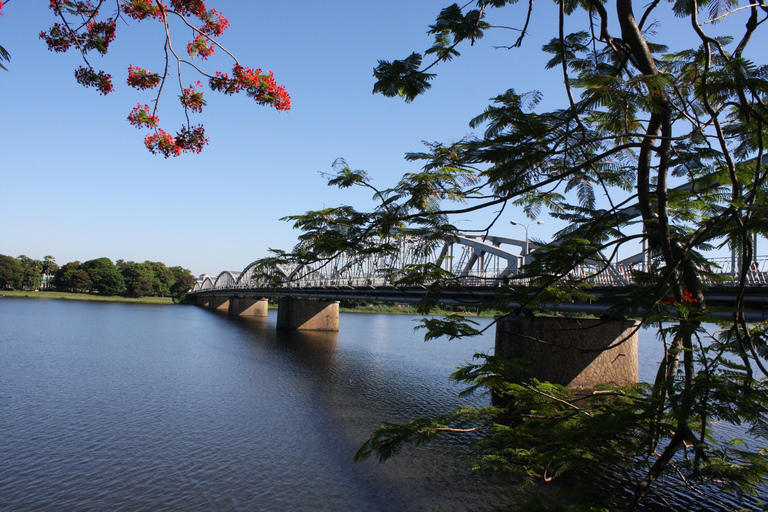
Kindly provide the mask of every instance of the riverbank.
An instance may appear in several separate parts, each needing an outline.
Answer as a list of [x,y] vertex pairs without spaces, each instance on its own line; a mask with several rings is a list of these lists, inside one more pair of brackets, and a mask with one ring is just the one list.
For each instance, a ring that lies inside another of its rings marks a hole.
[[[129,303],[162,304],[170,305],[174,303],[172,297],[148,297],[134,298],[119,296],[108,296],[86,293],[76,293],[52,291],[7,291],[0,292],[0,297],[19,297],[41,299],[53,299]],[[415,307],[392,304],[372,304],[353,308],[341,307],[339,312],[352,313],[375,313],[386,314],[419,315]],[[464,312],[460,314],[471,317],[492,317],[499,314],[498,312],[483,311],[479,315],[475,312]],[[455,312],[435,308],[429,314],[435,316],[445,316]],[[277,309],[277,304],[270,304],[269,309]]]
[[41,299],[54,299],[107,302],[141,303],[148,304],[164,304],[169,305],[174,303],[172,297],[148,297],[134,298],[119,296],[107,296],[95,294],[62,292],[54,291],[6,291],[0,292],[0,298],[5,297],[19,297]]

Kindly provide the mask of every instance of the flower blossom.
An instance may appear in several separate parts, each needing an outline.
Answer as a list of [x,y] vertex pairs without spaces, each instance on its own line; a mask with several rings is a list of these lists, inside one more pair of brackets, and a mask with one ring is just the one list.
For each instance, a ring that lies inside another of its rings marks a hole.
[[145,127],[150,128],[156,127],[159,121],[158,117],[149,113],[149,109],[148,105],[137,104],[137,106],[133,108],[127,119],[131,125],[141,128]]
[[284,87],[276,84],[272,71],[264,74],[261,69],[252,69],[236,64],[233,69],[233,79],[227,73],[217,72],[215,76],[209,79],[209,85],[212,90],[221,92],[230,95],[244,90],[248,96],[252,97],[258,104],[272,105],[279,110],[291,110],[290,97]]
[[116,23],[114,19],[109,18],[105,21],[101,22],[89,22],[86,26],[87,33],[85,42],[82,46],[83,50],[87,52],[92,49],[96,49],[100,54],[106,54],[109,45],[115,38]]
[[197,90],[195,86],[201,87],[203,85],[198,81],[186,88],[182,88],[182,95],[179,97],[182,104],[185,108],[194,112],[202,113],[202,107],[206,105],[202,92]]
[[186,16],[190,16],[201,17],[207,11],[203,0],[171,0],[170,2],[172,9]]
[[180,156],[182,152],[189,152],[200,153],[203,147],[207,144],[209,139],[205,137],[204,130],[202,124],[191,128],[183,126],[175,138],[168,133],[158,128],[155,133],[149,134],[145,137],[145,146],[154,154],[161,154],[166,158],[173,156]]
[[161,80],[160,75],[132,65],[129,65],[127,82],[130,86],[140,90],[153,89]]
[[87,68],[80,66],[75,72],[76,81],[86,87],[94,87],[98,88],[101,94],[105,95],[114,90],[111,80],[111,75],[107,74],[102,71],[96,72],[91,68]]
[[205,35],[197,34],[193,40],[188,43],[187,48],[187,52],[190,57],[193,58],[200,56],[202,60],[206,60],[211,55],[215,53],[214,50],[215,46],[212,42],[211,43]]
[[121,5],[122,11],[133,19],[140,20],[150,17],[158,19],[162,21],[164,18],[164,13],[153,0],[130,0]]
[[199,29],[201,33],[211,36],[218,37],[228,28],[230,24],[228,20],[214,9],[209,10],[211,11],[206,11],[198,16],[203,23],[203,24]]

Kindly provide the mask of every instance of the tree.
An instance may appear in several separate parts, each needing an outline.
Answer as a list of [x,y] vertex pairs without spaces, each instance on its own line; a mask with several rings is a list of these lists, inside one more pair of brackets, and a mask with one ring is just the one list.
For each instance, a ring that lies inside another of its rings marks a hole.
[[115,295],[122,294],[125,289],[125,281],[118,269],[109,258],[105,257],[87,261],[82,264],[82,268],[87,272],[91,280],[93,288],[98,292],[105,295]]
[[189,290],[191,290],[197,279],[192,275],[190,270],[177,266],[168,268],[173,276],[174,281],[170,288],[170,292],[173,297],[178,300],[183,300]]
[[[561,70],[564,95],[562,108],[539,112],[542,94],[508,89],[492,99],[493,104],[469,123],[484,134],[449,143],[428,143],[426,151],[408,154],[405,159],[424,162],[422,172],[407,174],[391,189],[375,189],[367,174],[339,161],[329,186],[370,188],[378,205],[368,212],[344,205],[286,218],[303,231],[296,249],[260,261],[265,274],[276,263],[322,264],[340,253],[397,252],[399,238],[421,237],[423,250],[456,234],[455,217],[485,210],[497,212],[488,230],[508,206],[521,206],[532,220],[545,212],[568,223],[509,284],[500,281],[498,299],[485,305],[514,315],[533,310],[540,300],[578,301],[590,297],[590,279],[572,277],[571,269],[593,261],[596,276],[617,261],[620,248],[642,247],[648,266],[633,271],[634,286],[606,314],[611,317],[637,317],[657,330],[665,345],[655,382],[607,390],[585,404],[564,388],[532,379],[520,379],[520,362],[483,354],[453,375],[472,392],[487,391],[497,397],[494,405],[380,428],[361,449],[357,458],[375,456],[385,461],[407,443],[421,443],[442,435],[472,431],[481,433],[474,445],[475,467],[510,471],[530,480],[547,481],[579,469],[594,474],[607,469],[632,493],[625,503],[608,502],[605,507],[633,510],[665,480],[692,488],[702,483],[727,492],[755,493],[768,474],[767,450],[709,436],[712,423],[747,424],[756,435],[768,436],[767,326],[746,321],[744,295],[747,275],[754,260],[753,234],[767,234],[768,67],[747,58],[752,40],[763,31],[768,12],[764,0],[738,7],[736,2],[678,0],[674,3],[617,1],[614,10],[599,0],[556,0],[558,12],[547,28],[554,37],[542,49],[548,56],[547,68]],[[378,61],[374,91],[412,101],[430,87],[433,66],[457,57],[460,43],[477,44],[493,26],[489,18],[516,3],[502,0],[479,0],[462,8],[455,4],[443,9],[429,31],[436,39],[425,55],[434,60],[425,66],[419,52],[395,61]],[[717,268],[705,259],[708,249],[726,246],[737,252],[739,264],[732,281],[739,293],[726,310],[706,304],[703,281],[718,277]],[[439,263],[410,266],[391,276],[402,284],[424,284],[430,291],[421,308],[426,312],[445,289],[460,286],[458,277],[439,267]],[[457,338],[478,332],[465,318],[453,315],[443,320],[424,320],[427,339],[448,333]],[[525,20],[507,49],[524,47],[534,6],[530,1],[516,19]],[[744,16],[741,32],[723,36],[709,35],[716,21]],[[686,18],[688,29],[654,32],[654,17]],[[671,53],[661,35],[688,47]],[[718,337],[707,336],[704,321],[720,325]]]
[[[140,21],[159,22],[165,37],[164,54],[165,68],[158,73],[130,64],[127,69],[127,84],[139,90],[156,90],[153,107],[140,103],[128,114],[128,121],[139,129],[146,128],[152,130],[145,136],[144,144],[152,154],[161,154],[166,158],[186,152],[199,153],[208,142],[203,125],[192,125],[189,113],[200,113],[206,104],[201,90],[202,84],[198,79],[185,87],[182,75],[182,67],[196,71],[206,79],[211,90],[230,95],[243,91],[258,104],[274,106],[277,110],[290,110],[290,97],[284,87],[276,83],[273,73],[242,66],[235,56],[216,40],[229,26],[229,21],[215,9],[209,9],[203,0],[169,0],[168,5],[160,0],[116,0],[114,4],[100,0],[93,2],[85,0],[51,0],[50,8],[58,21],[48,30],[40,34],[52,52],[65,52],[73,49],[79,53],[84,64],[75,71],[76,81],[85,87],[95,87],[103,96],[114,91],[111,74],[93,68],[89,60],[90,54],[94,51],[104,56],[115,38],[118,22]],[[172,71],[176,72],[179,98],[187,122],[174,136],[159,127],[159,109],[162,92],[172,85]],[[232,75],[219,71],[204,71],[204,63],[193,63],[194,58],[205,61],[218,50],[233,60]],[[187,59],[174,51],[172,35],[174,24],[171,20],[178,20],[181,26],[191,29],[194,38],[186,44]],[[10,61],[10,54],[0,45],[0,61]],[[106,17],[103,12],[115,4],[116,10]],[[0,0],[0,17],[4,6]]]
[[54,277],[54,285],[59,290],[64,290],[72,292],[87,292],[91,287],[92,282],[88,273],[81,265],[79,261],[70,262],[61,267],[56,273]]
[[157,262],[145,261],[144,264],[152,273],[152,285],[153,295],[163,297],[169,294],[175,279],[173,272],[162,262]]
[[54,275],[59,268],[60,268],[58,264],[57,265],[53,256],[48,255],[44,257],[42,273],[46,275]]
[[24,274],[24,270],[19,261],[9,256],[4,255],[0,255],[0,288],[21,288],[22,286]]
[[38,289],[42,284],[43,262],[28,257],[24,255],[21,255],[16,258],[22,266],[23,274],[21,287],[22,289],[31,290]]
[[132,262],[123,262],[119,269],[124,279],[126,292],[127,296],[138,297],[153,295],[153,284],[154,274],[151,268],[145,264]]

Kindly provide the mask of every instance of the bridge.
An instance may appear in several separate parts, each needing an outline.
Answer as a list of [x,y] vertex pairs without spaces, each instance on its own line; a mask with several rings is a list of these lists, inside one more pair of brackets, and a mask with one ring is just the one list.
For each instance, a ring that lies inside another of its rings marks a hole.
[[[216,309],[228,307],[229,298],[246,297],[289,297],[297,299],[323,299],[329,301],[348,299],[405,303],[416,303],[424,297],[426,288],[395,286],[387,277],[388,273],[412,265],[433,263],[456,277],[458,286],[447,291],[438,301],[443,304],[479,305],[497,293],[498,287],[508,282],[525,285],[525,280],[518,277],[527,258],[532,257],[539,246],[527,240],[482,235],[474,233],[460,233],[439,244],[429,245],[421,238],[411,237],[398,240],[399,248],[396,254],[370,255],[342,254],[329,261],[303,265],[278,265],[266,271],[253,262],[240,271],[223,271],[215,277],[205,275],[197,282],[191,292],[200,302]],[[607,266],[592,261],[575,267],[569,275],[591,285],[595,293],[632,286],[632,271],[646,270],[647,263],[640,253]],[[747,276],[749,291],[747,295],[748,306],[760,309],[759,320],[768,316],[761,311],[768,308],[768,257],[761,256]],[[725,304],[734,297],[734,288],[710,280],[704,283],[708,286],[707,300]],[[562,311],[594,312],[605,311],[606,305],[584,304],[553,304],[550,308]],[[733,276],[740,264],[735,257],[710,260],[720,268],[720,275]]]
[[[491,298],[507,283],[527,284],[521,268],[540,246],[528,241],[469,233],[460,233],[440,243],[432,244],[416,236],[399,239],[396,253],[362,255],[345,253],[323,263],[280,265],[265,269],[255,261],[240,271],[225,271],[215,276],[202,276],[190,293],[201,306],[235,315],[267,317],[268,298],[279,297],[277,329],[339,331],[339,299],[352,299],[412,303],[420,301],[427,291],[425,286],[402,287],[386,278],[390,273],[414,264],[436,264],[456,278],[458,285],[444,292],[438,300],[443,304],[478,305]],[[574,389],[589,390],[599,383],[630,384],[638,380],[637,345],[639,323],[629,320],[506,317],[497,320],[495,354],[532,360],[531,370],[537,378],[566,385]],[[591,293],[615,292],[633,285],[633,271],[646,270],[647,262],[640,254],[607,266],[592,261],[573,268],[569,276],[592,284]],[[762,256],[747,275],[748,292],[746,299],[751,321],[768,320],[768,257]],[[736,289],[714,280],[707,282],[707,301],[711,304],[732,304]],[[544,305],[553,310],[595,313],[604,313],[611,304],[591,303]],[[733,276],[740,264],[735,257],[712,260],[723,276]]]

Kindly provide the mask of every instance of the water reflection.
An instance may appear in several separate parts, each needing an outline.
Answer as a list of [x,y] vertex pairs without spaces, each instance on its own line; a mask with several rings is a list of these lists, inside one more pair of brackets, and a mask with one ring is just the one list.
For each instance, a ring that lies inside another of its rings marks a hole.
[[199,510],[486,510],[508,492],[505,487],[470,475],[441,450],[416,450],[388,464],[352,464],[353,453],[382,419],[398,420],[451,410],[456,403],[453,390],[445,378],[455,363],[471,355],[475,347],[421,343],[409,318],[392,321],[376,316],[345,316],[341,333],[311,333],[274,330],[274,311],[267,319],[227,317],[198,308],[161,307],[5,299],[0,306],[0,364],[0,509],[39,511],[82,510]]
[[[454,367],[478,352],[493,349],[493,334],[470,341],[423,341],[411,316],[343,314],[339,333],[276,331],[274,310],[265,318],[232,318],[196,307],[163,307],[14,299],[5,298],[0,307],[0,510],[48,511],[75,510],[139,511],[304,510],[441,511],[489,510],[515,496],[506,482],[470,474],[459,461],[465,452],[460,443],[409,450],[383,466],[373,462],[352,464],[354,452],[379,423],[447,413],[462,403],[485,405],[487,397],[455,398],[459,388],[447,379]],[[656,352],[651,339],[641,337],[641,354]]]

